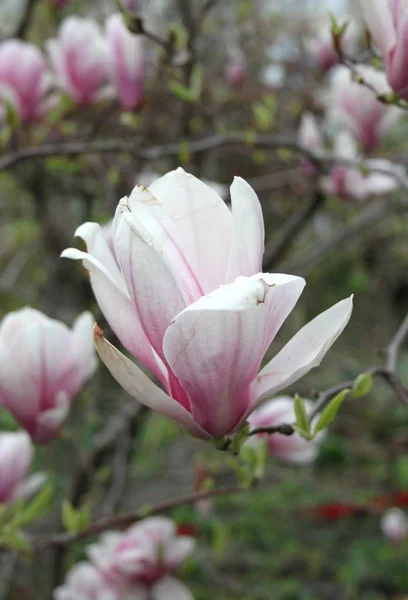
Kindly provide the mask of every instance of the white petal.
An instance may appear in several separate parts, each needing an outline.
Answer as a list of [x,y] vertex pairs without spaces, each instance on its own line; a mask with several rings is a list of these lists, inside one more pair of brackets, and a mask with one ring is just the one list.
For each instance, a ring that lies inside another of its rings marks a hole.
[[253,385],[254,399],[250,412],[262,402],[296,381],[313,368],[318,366],[326,353],[339,336],[349,321],[352,310],[352,297],[341,301],[316,317],[301,329],[267,365],[260,372]]
[[264,224],[261,206],[257,195],[248,183],[239,177],[235,177],[234,181],[231,187],[231,195],[233,222],[233,238],[229,257],[226,284],[234,281],[239,275],[246,276],[251,276],[261,271],[262,267],[262,260],[264,249]]
[[191,433],[195,436],[204,439],[209,437],[193,420],[191,414],[176,401],[171,398],[159,388],[131,361],[123,354],[112,345],[99,333],[95,332],[94,339],[97,350],[102,360],[110,371],[112,375],[129,394],[143,404],[177,421]]
[[215,438],[231,432],[238,424],[252,398],[251,385],[258,372],[259,366],[266,350],[295,304],[305,285],[303,278],[286,275],[261,273],[250,278],[240,277],[233,283],[219,288],[188,307],[173,320],[166,333],[163,345],[167,361],[189,396],[193,416],[196,422]]

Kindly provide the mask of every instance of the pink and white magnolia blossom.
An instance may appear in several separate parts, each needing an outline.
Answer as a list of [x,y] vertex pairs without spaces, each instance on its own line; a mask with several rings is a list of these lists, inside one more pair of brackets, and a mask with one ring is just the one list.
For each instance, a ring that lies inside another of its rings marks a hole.
[[38,490],[45,480],[45,476],[40,473],[28,476],[33,456],[33,449],[30,438],[25,432],[0,432],[0,505],[14,500],[17,498],[30,496]]
[[[375,93],[367,87],[352,80],[352,75],[347,67],[339,66],[333,72],[328,99],[328,112],[329,120],[336,126],[345,127],[350,130],[366,152],[376,147],[383,137],[397,121],[401,115],[401,110],[393,106],[387,105],[377,100]],[[374,87],[378,94],[384,94],[391,91],[386,81],[385,75],[373,67],[360,65],[358,71],[365,81]]]
[[[306,51],[313,63],[323,71],[327,71],[332,67],[339,62],[339,56],[334,47],[330,21],[325,20],[319,23],[313,36],[311,36],[304,40],[304,46]],[[343,53],[347,56],[353,57],[357,49],[359,34],[359,29],[354,22],[349,21],[347,25],[344,33],[341,38],[341,48]],[[346,22],[347,18],[342,18],[340,22]]]
[[401,97],[408,101],[408,0],[359,0],[364,20],[370,33],[382,56],[385,65],[388,83],[395,92]]
[[72,16],[65,19],[59,29],[57,38],[47,40],[46,45],[50,59],[59,86],[77,105],[86,106],[99,100],[104,94],[102,87],[105,81],[107,56],[105,40],[97,23],[89,19]]
[[92,341],[92,331],[93,319],[91,313],[83,313],[75,322],[72,331],[64,323],[49,318],[40,312],[29,307],[9,314],[0,323],[0,404],[7,408],[36,443],[47,443],[57,436],[63,423],[67,417],[70,405],[75,396],[96,368],[96,357]]
[[329,176],[322,178],[322,189],[328,193],[333,194],[344,200],[364,200],[370,197],[389,193],[395,190],[398,186],[397,180],[394,174],[395,169],[392,163],[384,159],[369,159],[365,161],[365,173],[357,166],[348,166],[340,161],[359,161],[356,142],[352,135],[347,131],[340,131],[334,141],[333,156],[339,159],[339,164],[335,164],[331,170]]
[[[290,436],[286,436],[278,434],[271,435],[267,435],[269,454],[285,461],[297,463],[310,463],[317,459],[319,444],[324,436],[324,432],[320,432],[312,442],[306,440],[296,433]],[[288,396],[280,396],[270,400],[257,409],[248,419],[252,427],[270,427],[280,425],[284,423],[291,424],[295,422],[296,418],[294,410],[294,399]],[[309,400],[304,400],[304,404],[307,412],[311,413],[314,404]],[[252,436],[247,443],[253,443],[254,437],[262,437],[266,434],[259,434],[259,436]]]
[[1,112],[5,113],[4,103],[10,103],[22,121],[29,123],[34,122],[43,116],[46,109],[45,97],[50,85],[50,76],[47,69],[46,61],[42,53],[35,45],[16,39],[13,39],[0,43],[0,105],[3,104]]
[[381,528],[386,538],[393,544],[397,545],[402,543],[408,537],[408,518],[403,510],[399,508],[390,508],[383,516],[381,520]]
[[121,590],[137,591],[141,600],[152,598],[159,600],[192,600],[191,594],[184,584],[171,574],[181,566],[191,554],[195,547],[195,539],[189,536],[178,535],[176,525],[172,520],[165,517],[150,517],[136,524],[123,533],[115,532],[109,532],[101,536],[100,541],[88,548],[88,557],[109,584]]
[[75,233],[87,243],[87,252],[71,248],[64,251],[63,257],[82,260],[90,275],[91,284],[102,312],[122,344],[162,382],[165,391],[156,386],[141,369],[105,339],[100,329],[95,328],[95,343],[102,360],[125,390],[145,405],[176,420],[192,434],[203,439],[217,438],[236,431],[261,403],[298,379],[318,364],[345,327],[351,315],[352,299],[345,299],[321,314],[300,330],[276,356],[259,371],[261,361],[279,329],[294,307],[305,285],[302,277],[261,272],[264,243],[264,226],[260,203],[253,189],[242,178],[235,178],[231,188],[232,212],[212,189],[180,168],[155,181],[148,189],[136,186],[130,197],[119,201],[113,224],[114,255],[110,250],[98,223],[84,223]]
[[143,36],[133,34],[128,30],[120,13],[110,15],[106,22],[106,29],[108,45],[108,69],[110,77],[114,83],[121,106],[124,110],[131,110],[137,108],[142,103],[144,95],[144,91],[143,87],[145,74],[143,40]]

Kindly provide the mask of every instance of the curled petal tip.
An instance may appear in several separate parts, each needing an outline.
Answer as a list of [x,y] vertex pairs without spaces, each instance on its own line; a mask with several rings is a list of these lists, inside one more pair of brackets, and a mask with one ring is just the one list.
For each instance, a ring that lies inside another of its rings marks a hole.
[[100,326],[95,322],[94,327],[93,325],[94,339],[97,337],[103,338],[104,336],[104,332]]

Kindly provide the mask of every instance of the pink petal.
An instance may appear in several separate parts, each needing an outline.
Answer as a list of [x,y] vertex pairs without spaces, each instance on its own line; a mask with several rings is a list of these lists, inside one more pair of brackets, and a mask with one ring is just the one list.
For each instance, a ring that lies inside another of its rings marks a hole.
[[112,375],[129,394],[143,404],[156,411],[162,413],[178,422],[193,435],[200,438],[205,439],[209,437],[193,420],[190,413],[153,383],[137,366],[105,339],[97,330],[94,334],[94,339],[96,348],[101,359],[110,371]]
[[388,0],[360,0],[360,4],[362,12],[363,18],[372,36],[382,55],[384,60],[387,60],[387,55],[395,45],[396,41],[396,32],[394,26],[393,19]]
[[253,385],[254,400],[249,412],[251,412],[264,401],[299,379],[313,368],[318,366],[326,353],[339,336],[349,321],[352,310],[352,297],[341,301],[316,317],[301,329],[294,336],[284,347],[260,372]]
[[[155,181],[149,188],[160,204],[160,219],[163,229],[161,244],[164,260],[168,260],[174,273],[180,272],[182,282],[190,270],[204,294],[210,292],[225,281],[232,236],[232,217],[226,205],[216,192],[193,176],[178,168]],[[174,261],[174,244],[178,245],[179,259]],[[150,231],[148,222],[141,218],[143,225]],[[152,233],[156,243],[156,236]]]
[[115,220],[114,240],[116,253],[131,300],[137,310],[149,341],[159,356],[163,357],[162,343],[165,331],[174,317],[185,308],[185,303],[171,271],[167,267],[160,254],[149,245],[148,235],[139,222],[131,213],[127,212],[126,199],[122,207],[123,213],[117,213]]
[[163,344],[165,355],[173,371],[188,394],[194,419],[204,429],[214,437],[222,436],[234,430],[252,400],[251,385],[257,374],[263,355],[286,318],[293,308],[305,284],[303,279],[286,275],[259,274],[250,278],[240,277],[233,283],[220,288],[191,305],[176,317],[167,330]]
[[76,230],[76,235],[83,238],[87,245],[88,253],[83,252],[73,248],[65,249],[61,256],[67,258],[83,261],[85,268],[89,270],[92,288],[99,306],[110,326],[121,342],[134,356],[144,364],[158,377],[163,381],[163,368],[154,352],[142,326],[139,315],[130,300],[122,274],[99,225],[95,223],[86,223]]
[[231,187],[231,195],[233,222],[233,235],[231,248],[228,263],[226,283],[232,282],[240,275],[248,277],[262,271],[262,259],[264,251],[264,224],[261,206],[258,197],[252,188],[242,178],[236,177]]

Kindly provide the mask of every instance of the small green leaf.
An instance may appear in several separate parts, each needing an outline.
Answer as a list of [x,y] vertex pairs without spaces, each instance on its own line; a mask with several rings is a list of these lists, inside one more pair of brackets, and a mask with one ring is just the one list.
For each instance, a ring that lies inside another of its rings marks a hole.
[[349,389],[344,389],[331,400],[320,416],[319,420],[318,420],[314,429],[313,435],[315,436],[318,432],[327,427],[334,419],[341,405],[346,397],[350,391]]
[[49,505],[53,494],[53,487],[49,484],[43,486],[39,493],[17,514],[10,524],[10,528],[15,529],[19,529],[32,521],[43,513]]
[[355,380],[352,387],[351,393],[354,398],[359,398],[364,396],[368,394],[371,390],[373,383],[373,376],[369,373],[361,373]]
[[23,551],[25,552],[30,550],[30,545],[22,532],[9,531],[0,537],[0,546],[5,546],[11,549],[16,550]]
[[302,431],[308,433],[310,432],[309,425],[309,421],[308,417],[303,401],[300,396],[296,393],[294,400],[294,407],[296,419],[296,427],[297,431]]
[[189,162],[190,162],[191,158],[191,152],[190,154],[189,144],[187,140],[180,140],[179,145],[179,152],[178,156],[180,164],[185,164]]
[[194,101],[194,97],[191,89],[176,81],[171,81],[168,86],[169,91],[181,100],[185,102],[189,102],[189,103]]
[[202,67],[200,64],[196,64],[193,69],[191,74],[190,89],[191,95],[195,102],[200,99],[202,88]]

